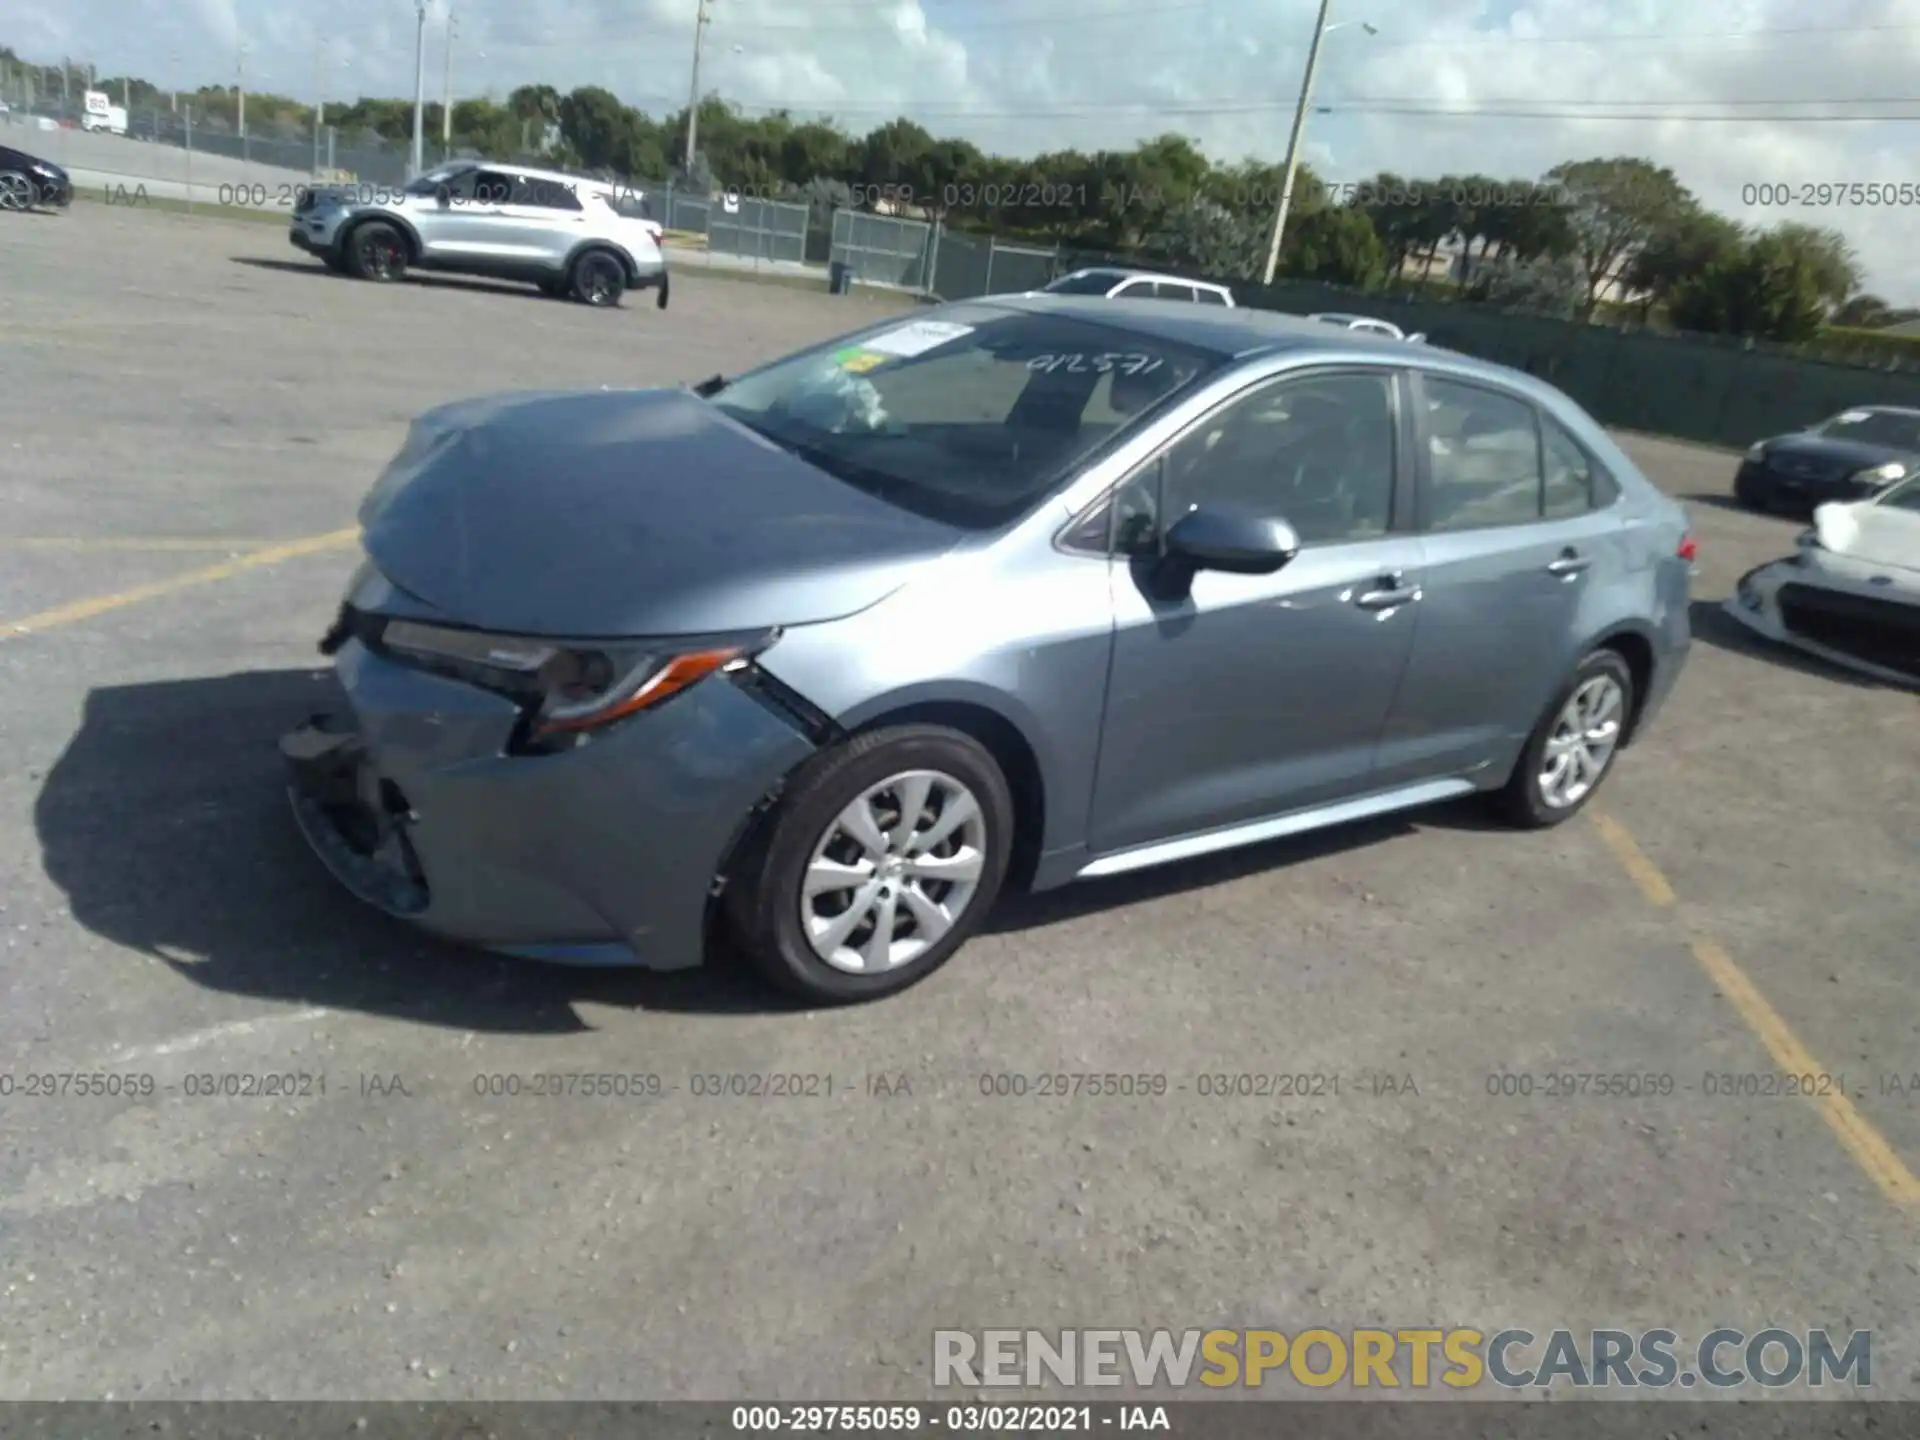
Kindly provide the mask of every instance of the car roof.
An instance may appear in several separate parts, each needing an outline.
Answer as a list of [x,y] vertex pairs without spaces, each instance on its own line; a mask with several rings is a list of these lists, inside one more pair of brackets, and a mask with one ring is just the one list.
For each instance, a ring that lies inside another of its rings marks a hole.
[[1171,304],[1158,300],[1036,293],[993,296],[956,303],[944,309],[977,314],[987,308],[1042,314],[1054,314],[1191,347],[1230,361],[1292,350],[1385,357],[1466,378],[1479,377],[1532,393],[1559,392],[1521,371],[1426,343],[1415,343],[1385,335],[1334,327],[1307,316],[1248,307],[1208,307]]
[[[594,177],[509,162],[497,162],[473,159],[451,161],[435,170],[459,172],[472,169],[483,169],[504,175],[546,181],[600,193],[611,193],[617,189],[616,183]],[[639,187],[631,187],[631,194],[641,194]]]
[[1861,405],[1844,408],[1834,413],[1838,415],[1858,412],[1869,414],[1889,414],[1920,419],[1920,408],[1889,405]]

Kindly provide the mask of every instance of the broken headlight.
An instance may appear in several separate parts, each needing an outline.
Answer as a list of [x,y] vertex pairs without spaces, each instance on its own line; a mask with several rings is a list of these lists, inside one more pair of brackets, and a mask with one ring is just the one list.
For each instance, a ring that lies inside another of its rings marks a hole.
[[656,642],[566,641],[537,637],[508,636],[393,619],[383,626],[381,648],[426,668],[509,697],[522,705],[528,742],[550,748],[555,741],[579,737],[666,700],[714,672],[743,666],[773,643],[779,633],[776,629],[748,637],[690,645]]

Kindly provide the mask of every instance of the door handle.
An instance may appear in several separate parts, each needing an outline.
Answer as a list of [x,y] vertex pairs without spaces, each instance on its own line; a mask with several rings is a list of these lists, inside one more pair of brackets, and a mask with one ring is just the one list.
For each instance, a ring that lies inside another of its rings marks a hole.
[[1590,566],[1591,560],[1581,556],[1569,548],[1546,566],[1548,573],[1560,577],[1570,577],[1581,573]]
[[1377,588],[1362,592],[1355,599],[1354,603],[1362,608],[1370,610],[1386,610],[1420,600],[1422,589],[1417,585],[1408,585],[1402,572],[1395,571],[1378,577],[1376,584]]

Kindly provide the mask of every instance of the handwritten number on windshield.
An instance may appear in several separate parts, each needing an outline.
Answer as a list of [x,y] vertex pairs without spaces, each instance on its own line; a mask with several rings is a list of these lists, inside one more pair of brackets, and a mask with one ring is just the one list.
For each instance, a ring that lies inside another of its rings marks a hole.
[[1151,373],[1159,369],[1163,362],[1161,358],[1139,353],[1119,352],[1090,353],[1084,351],[1037,355],[1028,362],[1030,372],[1103,373],[1116,369],[1135,376]]

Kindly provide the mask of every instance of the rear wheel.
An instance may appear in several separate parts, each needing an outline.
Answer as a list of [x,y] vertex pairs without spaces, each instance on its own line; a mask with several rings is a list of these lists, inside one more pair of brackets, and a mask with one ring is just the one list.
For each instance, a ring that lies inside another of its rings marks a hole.
[[772,982],[817,1002],[844,1002],[876,998],[905,989],[938,968],[975,933],[994,902],[1007,870],[1014,809],[1005,777],[987,750],[967,735],[941,727],[914,725],[871,732],[813,758],[794,778],[727,895],[729,917],[743,948]]
[[1544,828],[1565,822],[1585,806],[1610,770],[1632,712],[1635,686],[1631,671],[1618,652],[1605,649],[1590,652],[1559,691],[1530,738],[1499,801],[1508,818],[1524,828]]
[[574,297],[582,303],[599,308],[617,307],[626,288],[625,268],[617,257],[605,250],[594,250],[582,255],[575,261],[570,274],[570,288]]
[[1735,500],[1744,508],[1755,511],[1765,511],[1768,507],[1757,486],[1750,480],[1743,478],[1736,478],[1734,489]]
[[403,278],[408,262],[408,251],[404,237],[394,226],[383,221],[367,221],[356,227],[346,239],[347,260],[353,274],[362,279],[379,282],[390,282]]
[[37,200],[37,189],[32,179],[19,171],[0,171],[0,210],[25,211],[33,208]]

